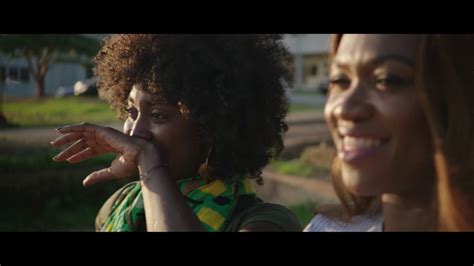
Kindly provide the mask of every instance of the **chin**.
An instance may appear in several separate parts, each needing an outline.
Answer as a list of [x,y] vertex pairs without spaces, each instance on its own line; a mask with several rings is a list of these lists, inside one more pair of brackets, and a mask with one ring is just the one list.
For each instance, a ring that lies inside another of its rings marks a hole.
[[371,187],[366,186],[362,186],[360,185],[361,186],[356,186],[348,187],[348,190],[353,194],[357,196],[364,197],[369,197],[378,196],[382,194],[382,193]]
[[375,176],[377,175],[365,175],[362,173],[355,171],[344,171],[343,169],[342,175],[342,179],[345,186],[351,193],[357,196],[361,196],[365,197],[382,195],[383,191],[381,184],[379,184],[381,175]]

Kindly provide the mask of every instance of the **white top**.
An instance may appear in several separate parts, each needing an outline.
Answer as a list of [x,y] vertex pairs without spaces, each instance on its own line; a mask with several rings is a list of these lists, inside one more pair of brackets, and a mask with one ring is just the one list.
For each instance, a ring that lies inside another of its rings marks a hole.
[[383,213],[372,215],[356,215],[352,217],[352,222],[348,223],[345,222],[336,218],[332,218],[325,216],[321,214],[317,214],[309,223],[304,230],[304,232],[382,232],[383,226]]

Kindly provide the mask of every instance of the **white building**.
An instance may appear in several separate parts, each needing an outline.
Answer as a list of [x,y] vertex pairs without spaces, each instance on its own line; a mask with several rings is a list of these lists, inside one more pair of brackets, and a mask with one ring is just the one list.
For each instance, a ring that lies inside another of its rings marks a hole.
[[[25,59],[10,59],[0,56],[0,85],[4,87],[4,91],[5,95],[20,97],[30,97],[36,95],[36,86],[34,78],[29,74],[27,63]],[[54,63],[49,66],[48,72],[45,77],[45,95],[54,95],[57,90],[61,87],[72,87],[76,81],[86,79],[86,70],[82,65],[74,63]]]
[[328,59],[330,44],[330,34],[286,34],[285,36],[284,43],[292,55],[292,61],[290,68],[293,75],[293,88],[300,90],[314,90],[323,82],[327,80],[329,70],[328,67]]

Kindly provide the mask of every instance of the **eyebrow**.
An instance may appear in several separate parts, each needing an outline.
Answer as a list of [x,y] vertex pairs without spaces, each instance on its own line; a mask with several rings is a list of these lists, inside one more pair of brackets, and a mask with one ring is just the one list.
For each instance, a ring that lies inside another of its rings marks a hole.
[[[162,97],[158,96],[152,96],[151,99],[147,99],[146,102],[146,104],[153,105],[168,105],[167,101]],[[133,98],[129,96],[127,99],[130,103],[135,104],[135,102]]]
[[[375,65],[380,64],[387,61],[397,61],[403,64],[407,65],[411,67],[415,67],[415,63],[410,59],[406,57],[396,54],[386,54],[388,55],[384,55],[373,58],[367,61],[366,64],[371,64]],[[347,65],[343,62],[341,62],[336,60],[332,63],[337,66],[342,66]]]

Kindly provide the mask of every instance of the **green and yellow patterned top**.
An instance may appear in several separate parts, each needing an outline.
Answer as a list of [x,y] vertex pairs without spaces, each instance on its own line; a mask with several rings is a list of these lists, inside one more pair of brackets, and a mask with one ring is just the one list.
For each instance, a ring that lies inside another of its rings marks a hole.
[[[177,181],[179,188],[206,230],[210,232],[229,231],[236,231],[252,222],[267,222],[275,224],[283,231],[302,231],[301,226],[292,212],[286,208],[280,205],[265,203],[256,197],[254,188],[249,178],[244,178],[233,183],[219,179],[207,183],[201,177],[198,176]],[[104,232],[133,232],[146,231],[145,212],[143,205],[141,186],[139,182],[131,182],[116,192],[103,206],[96,219],[96,230]]]

